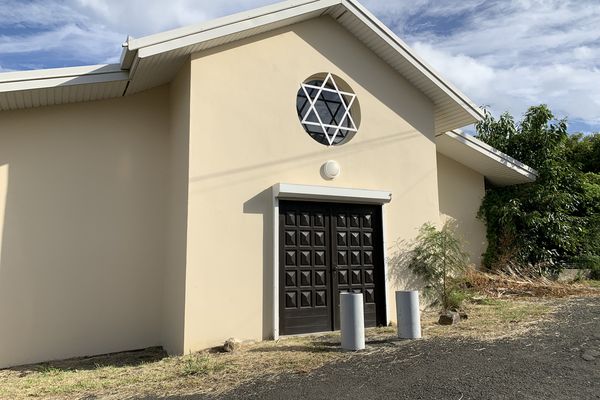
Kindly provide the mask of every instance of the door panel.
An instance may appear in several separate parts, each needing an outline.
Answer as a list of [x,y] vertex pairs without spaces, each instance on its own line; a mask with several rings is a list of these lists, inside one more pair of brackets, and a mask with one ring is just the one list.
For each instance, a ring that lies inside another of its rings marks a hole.
[[339,315],[339,294],[343,292],[363,293],[365,318],[365,325],[370,327],[385,323],[385,301],[383,297],[385,280],[383,274],[383,259],[381,229],[381,213],[379,207],[358,205],[345,205],[339,204],[332,208],[331,220],[333,221],[331,228],[332,236],[332,268],[335,273],[332,290],[334,294],[334,328],[338,330],[340,326]]
[[280,208],[280,329],[283,334],[291,334],[326,331],[331,329],[332,309],[330,249],[329,212],[328,208],[318,204],[290,203],[281,203]]
[[346,291],[362,292],[364,296],[365,308],[365,326],[374,326],[385,323],[385,311],[383,253],[381,222],[381,208],[377,206],[325,203],[280,201],[280,238],[279,245],[280,283],[280,333],[292,334],[325,331],[339,329],[339,293]]

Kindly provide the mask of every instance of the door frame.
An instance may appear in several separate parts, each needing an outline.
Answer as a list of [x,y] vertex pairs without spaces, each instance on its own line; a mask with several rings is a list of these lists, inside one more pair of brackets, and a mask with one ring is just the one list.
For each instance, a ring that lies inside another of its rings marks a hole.
[[272,336],[275,341],[279,338],[279,258],[279,200],[316,201],[335,203],[347,203],[381,205],[383,251],[384,283],[385,313],[385,323],[389,325],[388,277],[385,207],[383,206],[392,200],[392,193],[388,191],[321,186],[278,183],[272,186],[272,200],[273,210],[272,219],[273,223],[272,232],[273,244],[272,287],[273,295],[272,300],[273,304],[272,315],[273,323]]

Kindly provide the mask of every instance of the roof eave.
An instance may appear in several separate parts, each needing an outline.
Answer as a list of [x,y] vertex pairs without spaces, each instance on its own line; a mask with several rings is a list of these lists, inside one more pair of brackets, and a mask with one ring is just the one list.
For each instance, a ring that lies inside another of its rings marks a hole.
[[8,92],[40,89],[53,87],[100,83],[127,80],[129,77],[127,72],[122,70],[119,64],[103,64],[80,67],[57,68],[28,71],[23,71],[4,73],[0,75],[0,92]]
[[[538,172],[534,169],[483,142],[472,136],[458,130],[453,130],[440,135],[436,138],[437,148],[439,152],[472,169],[480,173],[493,183],[499,186],[505,186],[533,182],[538,178]],[[444,140],[450,139],[450,143]],[[455,149],[461,148],[460,152]],[[460,147],[455,147],[458,143]]]

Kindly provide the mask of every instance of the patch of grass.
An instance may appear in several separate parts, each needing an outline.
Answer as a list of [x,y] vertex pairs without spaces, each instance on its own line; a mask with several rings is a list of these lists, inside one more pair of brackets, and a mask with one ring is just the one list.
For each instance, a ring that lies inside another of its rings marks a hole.
[[475,304],[491,306],[496,306],[500,304],[502,300],[492,299],[494,298],[483,297],[477,298],[479,297],[473,297],[472,301],[474,305]]
[[211,373],[219,371],[224,369],[224,364],[216,362],[216,360],[210,357],[206,354],[191,354],[184,357],[181,363],[182,365],[180,373],[184,376],[203,375],[207,375]]
[[582,280],[581,283],[590,287],[600,289],[600,280]]
[[498,320],[505,323],[513,323],[534,320],[536,320],[548,313],[551,309],[550,305],[536,302],[510,302],[498,302],[492,312],[494,312]]
[[63,371],[58,368],[55,367],[46,363],[40,364],[37,370],[42,374],[49,376],[55,376],[60,375]]
[[468,298],[469,294],[461,290],[456,289],[450,291],[447,296],[447,305],[449,309],[457,310],[461,308],[463,304]]

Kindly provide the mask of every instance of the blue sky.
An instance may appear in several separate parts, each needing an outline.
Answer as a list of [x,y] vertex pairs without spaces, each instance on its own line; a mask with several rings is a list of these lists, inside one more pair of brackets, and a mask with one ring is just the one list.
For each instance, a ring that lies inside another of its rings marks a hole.
[[[600,16],[600,0],[362,0],[363,4],[382,20],[437,70],[478,104],[488,106],[495,115],[506,110],[519,118],[529,105],[547,103],[557,116],[569,118],[570,131],[600,131]],[[0,71],[20,70],[118,62],[122,43],[128,35],[138,37],[273,3],[268,0],[55,0],[0,0]]]

